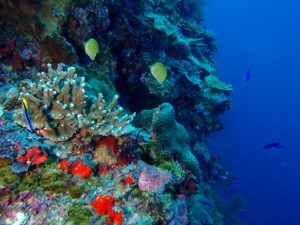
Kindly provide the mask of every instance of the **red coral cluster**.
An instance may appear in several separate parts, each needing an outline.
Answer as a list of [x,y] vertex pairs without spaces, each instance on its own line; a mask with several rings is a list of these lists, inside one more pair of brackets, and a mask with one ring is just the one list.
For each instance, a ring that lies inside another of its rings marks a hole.
[[117,155],[119,150],[118,145],[118,139],[116,137],[112,136],[108,136],[106,137],[102,137],[97,141],[96,146],[96,147],[103,146],[107,146],[110,151],[115,155]]
[[84,179],[90,176],[92,171],[92,170],[89,166],[85,165],[78,161],[77,161],[73,164],[69,162],[65,159],[60,162],[59,167],[62,170],[64,170],[68,172],[69,173],[74,174],[72,175],[78,174]]
[[93,144],[95,148],[93,155],[94,159],[99,163],[99,174],[105,174],[112,170],[121,168],[125,165],[127,165],[133,161],[134,159],[138,159],[139,155],[136,154],[137,151],[132,151],[138,149],[138,144],[139,140],[138,136],[133,142],[125,137],[116,138],[112,136],[107,137],[100,137],[94,140]]
[[107,136],[109,137],[101,137],[94,140],[95,151],[93,152],[93,156],[95,160],[99,163],[99,173],[102,174],[106,174],[110,171],[115,169],[119,169],[121,165],[118,161],[117,157],[119,149],[118,146],[118,139],[112,136]]
[[88,166],[85,165],[78,161],[77,161],[72,168],[71,172],[73,175],[77,174],[81,175],[82,178],[86,178],[89,177],[92,171],[92,169]]
[[106,215],[107,213],[109,217],[106,222],[109,225],[113,224],[122,225],[124,221],[124,219],[121,212],[114,211],[112,208],[114,203],[116,201],[112,195],[105,195],[97,194],[96,197],[95,201],[91,203],[91,206],[96,208],[94,211],[102,216]]
[[60,162],[59,167],[61,170],[64,170],[68,172],[69,170],[69,162],[65,159],[64,159]]
[[134,182],[134,178],[131,176],[130,176],[126,177],[126,179],[124,181],[125,184],[128,185],[135,183]]
[[47,154],[46,154],[42,152],[40,147],[36,146],[35,146],[26,150],[25,149],[25,154],[22,155],[17,157],[17,159],[19,162],[28,164],[33,165],[37,165],[43,163],[47,160]]

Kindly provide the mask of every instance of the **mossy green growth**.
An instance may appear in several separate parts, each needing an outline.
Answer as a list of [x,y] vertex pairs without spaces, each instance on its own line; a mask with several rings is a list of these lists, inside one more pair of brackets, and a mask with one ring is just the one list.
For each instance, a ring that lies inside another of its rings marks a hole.
[[11,160],[9,159],[4,158],[0,158],[0,186],[3,186],[12,184],[18,179],[18,175],[15,174],[11,172],[10,163],[11,165]]
[[[10,168],[11,160],[9,159],[4,158],[0,158],[0,186],[3,187],[5,187],[1,190],[0,197],[0,202],[4,201],[4,200],[9,198],[13,193],[15,184],[19,177],[16,174],[12,173]],[[1,213],[1,209],[2,209],[0,205],[0,215]]]
[[142,151],[143,153],[141,157],[143,158],[141,159],[148,163],[152,165],[158,166],[166,161],[170,161],[170,157],[164,152],[158,143],[152,140],[151,140],[143,147]]
[[154,165],[164,170],[167,170],[180,177],[184,175],[186,173],[185,172],[178,163],[171,159],[172,158],[165,153],[162,149],[158,143],[152,140],[151,140],[144,146],[142,159],[146,162],[150,164]]
[[[48,165],[41,170],[40,182],[40,186],[43,191],[48,191],[56,193],[59,193],[68,192],[71,198],[75,199],[80,198],[82,194],[86,193],[86,188],[82,185],[76,183],[68,182],[73,175],[71,175],[62,170],[59,169],[57,164],[53,162],[53,164]],[[91,184],[92,180],[91,179],[87,179],[83,181]]]
[[46,166],[49,165],[53,164],[57,162],[57,159],[54,157],[50,155],[48,155],[47,161],[45,163]]
[[32,190],[37,189],[37,188],[39,184],[39,175],[37,171],[29,171],[29,172],[22,174],[20,180],[19,191]]
[[64,171],[59,169],[57,164],[51,164],[41,169],[40,181],[40,185],[43,191],[50,191],[56,193],[61,193],[66,191],[67,190],[66,185],[67,180],[71,178],[71,175],[68,174]]
[[68,210],[69,220],[75,225],[86,225],[91,224],[91,223],[90,219],[93,214],[90,208],[83,206],[77,203],[75,203],[71,205]]
[[71,198],[76,199],[80,198],[82,194],[83,194],[87,191],[86,190],[83,186],[75,185],[73,186],[71,186],[68,190],[68,192]]
[[157,166],[162,169],[167,170],[179,177],[180,177],[184,176],[185,172],[179,164],[173,161],[165,161],[161,163]]

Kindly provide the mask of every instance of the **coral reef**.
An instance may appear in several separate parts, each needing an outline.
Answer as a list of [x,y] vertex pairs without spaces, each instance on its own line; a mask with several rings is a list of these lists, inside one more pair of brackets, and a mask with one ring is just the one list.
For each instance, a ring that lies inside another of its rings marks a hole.
[[[232,86],[219,81],[214,56],[217,47],[214,36],[202,26],[204,1],[188,0],[156,0],[139,1],[117,0],[112,1],[50,0],[0,1],[0,199],[0,224],[115,224],[119,225],[152,224],[239,224],[233,215],[244,206],[244,202],[238,198],[230,204],[225,204],[217,198],[213,190],[214,183],[228,188],[235,177],[228,174],[228,167],[220,165],[219,156],[211,156],[205,144],[206,137],[223,126],[219,118],[226,110],[230,109]],[[86,54],[84,45],[89,39],[97,44],[97,54]],[[160,70],[163,74],[156,74],[148,67],[156,62],[161,62]],[[33,129],[27,130],[26,122],[31,122]],[[136,110],[141,112],[135,116]]]
[[[49,61],[55,67],[60,61],[69,65],[79,62],[93,69],[101,69],[107,78],[114,82],[116,88],[121,97],[120,102],[132,111],[139,111],[145,108],[152,108],[164,102],[169,102],[175,107],[176,115],[179,122],[185,126],[191,137],[192,142],[222,128],[222,123],[217,117],[230,107],[230,101],[225,100],[229,93],[222,94],[224,90],[218,90],[219,95],[218,99],[222,98],[227,103],[211,109],[208,105],[217,101],[206,96],[203,84],[207,76],[217,76],[217,70],[214,60],[214,54],[217,48],[213,34],[205,30],[201,25],[203,18],[202,10],[204,2],[192,0],[176,1],[157,1],[130,2],[126,0],[118,0],[111,3],[103,1],[98,2],[94,1],[88,2],[64,0],[57,4],[50,0],[33,2],[28,0],[18,4],[15,0],[11,0],[2,4],[0,14],[4,20],[1,24],[1,36],[0,40],[2,56],[5,66],[12,63],[14,69],[18,71],[34,69],[41,71]],[[161,86],[150,74],[148,67],[156,61],[161,61],[166,65],[169,75]],[[99,44],[99,53],[93,64],[84,52],[84,42],[93,37]],[[14,34],[28,34],[21,36],[15,41]],[[24,21],[31,25],[25,29]],[[147,101],[142,100],[147,97]]]

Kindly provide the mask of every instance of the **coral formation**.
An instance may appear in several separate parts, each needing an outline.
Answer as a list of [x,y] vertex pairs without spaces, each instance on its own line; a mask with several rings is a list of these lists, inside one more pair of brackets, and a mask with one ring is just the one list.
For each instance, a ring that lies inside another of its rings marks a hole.
[[165,186],[169,183],[170,183],[172,179],[172,175],[170,172],[158,170],[156,167],[150,166],[145,166],[139,175],[138,186],[141,191],[152,191],[155,193],[161,193],[165,190]]
[[[123,111],[123,107],[117,107],[117,96],[115,96],[110,104],[106,106],[105,101],[102,94],[100,94],[95,104],[86,112],[87,116],[85,118],[82,114],[86,106],[85,85],[86,85],[84,77],[77,77],[74,67],[69,67],[65,72],[62,67],[53,71],[51,64],[48,64],[48,73],[38,73],[39,81],[37,84],[29,84],[29,87],[23,86],[20,95],[21,98],[26,98],[29,103],[29,112],[34,129],[37,129],[40,134],[53,141],[64,141],[70,138],[81,128],[87,128],[92,134],[120,136],[129,133],[134,129],[130,123],[135,115],[125,115],[119,118],[119,114]],[[27,127],[23,118],[22,110],[16,111],[16,121],[23,126]]]
[[33,165],[38,165],[45,162],[47,159],[47,155],[41,151],[41,148],[37,146],[35,146],[29,149],[25,150],[25,154],[17,157],[17,160],[22,163]]
[[71,171],[71,172],[73,175],[78,174],[83,178],[86,178],[90,176],[92,171],[92,169],[88,166],[82,164],[82,163],[78,161],[76,162],[75,162]]
[[96,195],[95,201],[91,203],[91,206],[96,208],[94,211],[102,216],[103,216],[107,213],[109,217],[108,219],[107,217],[107,224],[113,224],[122,225],[124,221],[124,219],[122,215],[122,212],[118,212],[114,210],[113,211],[113,206],[116,201],[112,195],[98,195],[100,194]]
[[[22,87],[22,92],[20,93],[20,97],[26,98],[29,103],[29,112],[34,129],[40,129],[43,136],[54,141],[64,141],[70,138],[77,131],[78,127],[77,117],[84,108],[85,103],[84,98],[85,98],[84,94],[85,78],[77,78],[74,67],[70,67],[67,71],[64,71],[59,69],[56,71],[52,69],[52,65],[48,63],[48,73],[38,73],[39,82],[35,84],[29,84],[29,87],[27,86]],[[16,111],[16,121],[23,126],[26,127],[23,118],[22,110]]]
[[190,142],[188,133],[182,125],[176,122],[175,114],[174,109],[170,103],[164,103],[158,107],[151,110],[144,110],[139,113],[134,121],[134,125],[138,127],[146,127],[150,129],[150,133],[153,135],[153,139],[157,141],[165,152],[170,155],[176,160],[183,164],[189,170],[199,179],[201,178],[201,172],[200,168],[199,163],[196,158],[192,153],[190,147]]
[[124,181],[124,182],[126,185],[130,185],[134,183],[134,178],[131,176],[130,176],[126,177],[126,179]]

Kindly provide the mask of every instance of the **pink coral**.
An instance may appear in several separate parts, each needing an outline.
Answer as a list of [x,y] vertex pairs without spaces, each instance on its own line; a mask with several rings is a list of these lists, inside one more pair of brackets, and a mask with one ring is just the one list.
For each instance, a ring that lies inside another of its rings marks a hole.
[[17,157],[17,159],[19,162],[28,164],[33,165],[37,165],[43,163],[47,160],[47,154],[46,154],[42,152],[40,147],[36,146],[33,147],[28,149],[27,149],[25,154],[22,155]]
[[148,166],[147,168],[143,168],[142,173],[141,171],[140,176],[138,182],[139,189],[142,191],[152,191],[157,193],[161,193],[165,190],[165,186],[170,182],[172,178],[172,174],[170,172],[158,170],[156,167],[152,166]]

